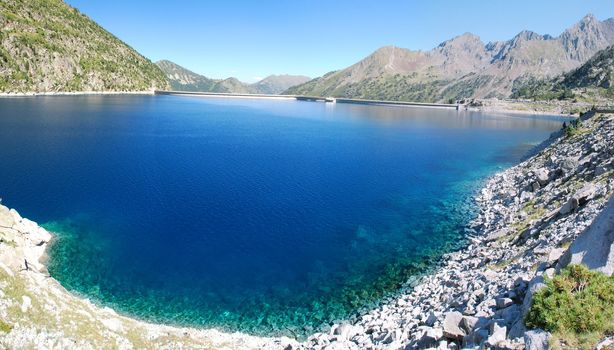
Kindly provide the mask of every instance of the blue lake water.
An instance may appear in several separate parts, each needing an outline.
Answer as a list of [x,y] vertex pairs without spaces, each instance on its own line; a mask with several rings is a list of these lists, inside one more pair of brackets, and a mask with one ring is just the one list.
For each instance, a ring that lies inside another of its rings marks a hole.
[[562,124],[557,118],[493,115],[446,110],[279,101],[215,99],[165,96],[83,96],[0,99],[0,195],[2,202],[57,233],[58,238],[50,250],[49,270],[65,287],[125,313],[153,321],[239,330],[254,334],[300,336],[350,316],[398,289],[407,279],[433,265],[442,254],[461,246],[464,226],[471,217],[471,196],[487,176],[520,160],[532,146],[544,140]]

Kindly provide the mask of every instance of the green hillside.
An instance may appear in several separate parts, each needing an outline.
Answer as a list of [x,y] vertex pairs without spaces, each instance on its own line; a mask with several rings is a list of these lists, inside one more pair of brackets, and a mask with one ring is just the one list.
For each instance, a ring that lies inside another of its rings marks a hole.
[[614,45],[598,52],[589,60],[584,64],[576,69],[553,79],[530,80],[518,87],[511,97],[528,99],[541,100],[591,98],[605,98],[610,99],[614,98]]
[[0,5],[0,91],[5,92],[101,91],[140,91],[168,87],[168,82],[163,72],[154,64],[77,10],[59,0],[1,0]]

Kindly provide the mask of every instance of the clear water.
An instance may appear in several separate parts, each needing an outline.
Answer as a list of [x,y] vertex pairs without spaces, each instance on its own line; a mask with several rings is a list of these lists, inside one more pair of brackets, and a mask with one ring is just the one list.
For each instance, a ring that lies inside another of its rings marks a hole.
[[65,287],[125,313],[153,321],[239,330],[253,334],[301,336],[319,329],[333,321],[346,318],[399,288],[407,279],[433,265],[439,256],[462,245],[463,227],[471,216],[470,198],[482,180],[495,171],[519,161],[529,148],[560,127],[560,119],[462,113],[446,110],[330,104],[288,101],[234,100],[163,96],[85,96],[0,99],[0,195],[5,203],[57,233],[58,239],[50,251],[50,271]]

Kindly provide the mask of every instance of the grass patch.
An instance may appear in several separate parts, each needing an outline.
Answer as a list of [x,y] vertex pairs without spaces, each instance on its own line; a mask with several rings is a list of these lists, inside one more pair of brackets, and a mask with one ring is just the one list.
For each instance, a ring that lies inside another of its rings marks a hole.
[[592,349],[596,342],[606,335],[614,334],[614,277],[595,271],[590,271],[587,267],[580,265],[571,265],[562,271],[560,275],[546,281],[546,287],[535,294],[531,308],[525,320],[527,328],[543,328],[553,333],[552,347],[557,348]]
[[12,326],[4,321],[2,320],[0,320],[0,332],[7,333],[8,333],[12,330]]

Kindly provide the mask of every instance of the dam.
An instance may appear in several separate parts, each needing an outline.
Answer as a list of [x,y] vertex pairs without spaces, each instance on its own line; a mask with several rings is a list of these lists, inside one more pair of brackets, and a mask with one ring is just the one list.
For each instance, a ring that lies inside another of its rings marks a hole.
[[382,105],[408,107],[441,108],[448,109],[465,110],[466,106],[462,104],[430,103],[416,102],[362,99],[342,98],[314,96],[270,94],[253,94],[202,92],[181,91],[157,90],[153,93],[157,95],[173,95],[203,97],[226,98],[270,99],[291,99],[299,101],[313,102],[336,103],[374,105]]

